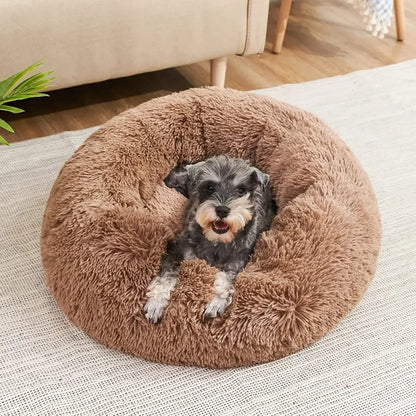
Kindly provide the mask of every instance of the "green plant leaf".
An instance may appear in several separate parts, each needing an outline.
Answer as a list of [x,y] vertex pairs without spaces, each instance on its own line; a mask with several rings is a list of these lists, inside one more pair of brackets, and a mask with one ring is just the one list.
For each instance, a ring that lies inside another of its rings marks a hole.
[[[48,78],[50,79],[45,79],[38,82],[30,85],[29,87],[24,89],[25,90],[20,90],[16,93],[20,95],[22,93],[34,93],[43,90],[49,86],[50,86],[49,82],[55,78]],[[15,94],[14,90],[13,92],[13,96]]]
[[52,73],[50,72],[46,73],[39,73],[31,76],[21,83],[14,88],[9,94],[12,95],[29,92],[36,92],[46,87],[49,82],[55,78],[46,78]]
[[9,146],[9,144],[0,134],[0,144]]
[[[38,92],[45,89],[50,86],[52,85],[48,83],[55,78],[49,78],[51,79],[46,79],[30,86],[30,90],[29,88],[23,91],[19,91],[19,95],[23,93],[33,93]],[[11,95],[14,95],[14,91],[13,94]]]
[[[38,92],[43,90],[49,86],[49,82],[55,78],[49,76],[53,73],[51,72],[40,72],[29,76],[25,79],[26,75],[42,65],[42,62],[38,62],[0,82],[0,111],[6,111],[17,114],[25,111],[14,106],[4,105],[6,103],[22,100],[30,98],[45,97],[50,96],[47,94]],[[10,125],[4,120],[0,119],[0,127],[10,132],[14,133],[14,131]],[[8,142],[0,135],[0,144],[4,144],[8,145]]]
[[4,105],[0,105],[0,109],[1,111],[5,111],[10,112],[15,114],[24,112],[24,110],[16,107]]
[[50,95],[43,93],[32,93],[30,94],[23,94],[0,99],[0,105],[8,102],[12,102],[29,98],[43,97],[47,97]]
[[2,81],[0,81],[0,98],[4,98],[11,89],[28,73],[34,70],[39,67],[42,63],[43,62],[37,62],[18,73],[13,75],[6,79]]
[[33,93],[39,92],[45,89],[50,86],[49,81],[51,80],[45,80],[45,82],[40,82],[33,85],[31,85],[31,88],[24,91],[20,91],[18,94],[18,95],[22,94]]
[[1,127],[6,130],[12,133],[14,133],[14,131],[10,125],[4,121],[5,120],[0,119],[0,127]]

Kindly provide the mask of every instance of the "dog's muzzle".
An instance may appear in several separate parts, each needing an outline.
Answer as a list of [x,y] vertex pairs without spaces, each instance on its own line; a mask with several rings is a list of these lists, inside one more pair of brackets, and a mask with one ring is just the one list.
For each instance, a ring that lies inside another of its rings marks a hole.
[[209,200],[204,202],[197,208],[196,215],[196,221],[202,228],[205,238],[211,241],[217,241],[225,243],[230,243],[233,239],[239,230],[243,229],[246,224],[252,217],[252,206],[248,194],[233,201],[226,206],[227,211],[227,215],[223,212],[218,213],[218,208],[224,207],[224,205],[220,206],[216,205],[214,201]]

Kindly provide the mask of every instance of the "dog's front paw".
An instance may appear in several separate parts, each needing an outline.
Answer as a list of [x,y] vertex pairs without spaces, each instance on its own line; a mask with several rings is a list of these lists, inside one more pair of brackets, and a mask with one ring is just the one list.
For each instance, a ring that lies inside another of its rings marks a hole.
[[163,312],[167,304],[167,301],[155,299],[156,298],[149,298],[144,308],[144,311],[146,319],[151,323],[156,323],[160,322],[162,318]]
[[216,295],[206,307],[205,307],[203,315],[205,319],[211,319],[215,318],[219,316],[224,312],[226,308],[231,302],[231,298],[222,298],[217,296]]

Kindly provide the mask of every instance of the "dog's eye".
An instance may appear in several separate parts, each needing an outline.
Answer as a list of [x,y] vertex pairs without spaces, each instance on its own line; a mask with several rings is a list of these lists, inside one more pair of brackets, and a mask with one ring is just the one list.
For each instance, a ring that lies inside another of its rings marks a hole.
[[214,186],[212,185],[207,185],[206,190],[206,191],[208,194],[212,194],[215,190]]
[[245,186],[242,186],[238,187],[238,192],[239,196],[242,196],[246,194],[248,190]]

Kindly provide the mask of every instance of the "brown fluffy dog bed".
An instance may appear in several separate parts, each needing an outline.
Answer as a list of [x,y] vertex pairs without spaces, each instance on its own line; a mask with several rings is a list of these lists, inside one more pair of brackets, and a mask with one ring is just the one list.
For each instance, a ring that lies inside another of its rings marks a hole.
[[[147,102],[112,119],[90,137],[64,166],[51,192],[44,218],[41,243],[43,264],[49,286],[59,305],[73,323],[107,346],[149,360],[172,364],[186,364],[213,367],[231,367],[273,360],[294,352],[323,336],[347,314],[361,298],[374,275],[380,240],[380,222],[375,197],[369,180],[350,150],[324,123],[309,113],[262,96],[230,90],[208,88],[191,90]],[[211,298],[215,270],[202,260],[184,261],[180,269],[179,281],[161,322],[155,325],[147,322],[144,316],[145,292],[152,277],[156,275],[167,243],[180,230],[186,199],[176,191],[165,186],[163,180],[179,162],[196,162],[220,153],[247,159],[269,175],[279,209],[270,230],[259,238],[253,257],[237,279],[234,299],[222,317],[207,321],[202,320],[202,309]]]

